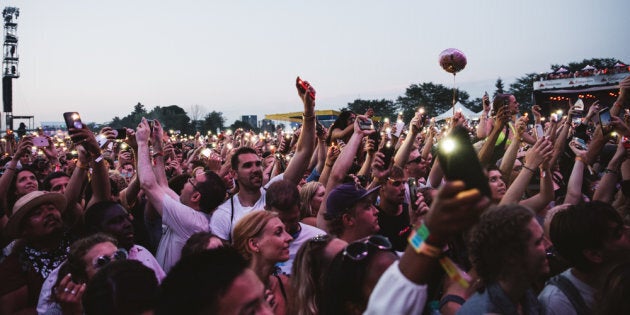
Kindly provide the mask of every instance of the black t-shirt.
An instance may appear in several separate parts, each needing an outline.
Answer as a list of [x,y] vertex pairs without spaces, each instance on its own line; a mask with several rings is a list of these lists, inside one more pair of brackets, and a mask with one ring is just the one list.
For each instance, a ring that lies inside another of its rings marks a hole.
[[407,239],[411,231],[410,219],[407,204],[403,203],[403,210],[399,215],[395,216],[388,215],[379,208],[378,217],[380,229],[379,234],[388,238],[392,244],[394,251],[404,251],[408,243]]

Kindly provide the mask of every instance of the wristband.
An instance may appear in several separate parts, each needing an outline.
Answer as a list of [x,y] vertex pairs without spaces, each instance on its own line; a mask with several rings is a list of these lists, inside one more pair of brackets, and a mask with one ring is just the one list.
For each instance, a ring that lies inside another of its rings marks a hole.
[[421,243],[419,250],[417,250],[418,253],[433,258],[438,258],[442,256],[442,252],[443,252],[441,248],[432,245],[428,245],[426,241]]
[[610,169],[607,168],[603,171],[607,174],[613,174],[618,175],[619,173],[620,172]]
[[523,164],[522,167],[523,168],[530,171],[531,173],[532,171],[532,175],[533,174],[537,173],[532,169]]
[[421,246],[428,237],[429,237],[430,233],[424,222],[423,222],[420,227],[412,232],[408,239],[409,244],[412,246],[417,253],[421,253]]
[[584,163],[584,160],[581,158],[583,157],[577,156],[575,157],[575,161],[579,161],[583,163]]

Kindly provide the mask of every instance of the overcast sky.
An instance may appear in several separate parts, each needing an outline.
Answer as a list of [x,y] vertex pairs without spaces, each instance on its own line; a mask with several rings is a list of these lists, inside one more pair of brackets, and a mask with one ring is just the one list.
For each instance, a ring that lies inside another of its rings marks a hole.
[[468,57],[468,66],[457,75],[457,86],[479,98],[485,90],[492,92],[497,77],[504,78],[507,87],[515,78],[531,72],[546,72],[551,64],[608,57],[630,62],[630,45],[627,22],[630,2],[626,0],[432,1],[321,0],[317,1],[262,0],[252,1],[151,1],[145,0],[75,1],[58,0],[54,1],[3,1],[2,6],[19,6],[18,31],[21,78],[14,80],[14,115],[35,115],[35,121],[62,121],[62,111],[80,111],[84,121],[104,122],[129,114],[138,101],[150,108],[176,104],[188,111],[192,105],[200,105],[204,112],[222,111],[230,124],[241,115],[256,114],[261,120],[265,113],[300,111],[302,107],[295,91],[294,80],[297,75],[311,82],[317,90],[317,108],[337,109],[356,99],[396,99],[411,83],[434,82],[452,86],[454,78],[439,67],[438,54],[449,46],[462,50]]

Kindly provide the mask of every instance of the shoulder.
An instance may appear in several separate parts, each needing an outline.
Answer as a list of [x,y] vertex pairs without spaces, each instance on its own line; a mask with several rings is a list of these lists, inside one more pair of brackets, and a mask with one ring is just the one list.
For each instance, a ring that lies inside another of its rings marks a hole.
[[476,292],[465,302],[457,313],[458,314],[481,314],[485,313],[488,307],[487,307],[489,300],[488,301],[487,290],[482,293]]

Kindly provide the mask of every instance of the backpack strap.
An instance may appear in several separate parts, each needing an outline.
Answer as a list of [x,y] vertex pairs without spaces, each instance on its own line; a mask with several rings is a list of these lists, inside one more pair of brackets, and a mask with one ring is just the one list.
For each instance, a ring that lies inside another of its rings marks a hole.
[[568,278],[560,274],[548,280],[547,284],[556,286],[560,291],[564,293],[571,303],[575,310],[578,315],[586,315],[592,313],[584,301],[579,291]]
[[234,200],[234,195],[233,195],[230,197],[231,207],[230,225],[229,227],[228,240],[231,244],[232,240],[232,234],[231,236],[233,222],[234,216],[234,205],[233,198]]

